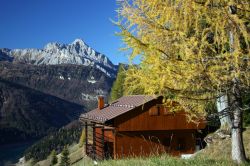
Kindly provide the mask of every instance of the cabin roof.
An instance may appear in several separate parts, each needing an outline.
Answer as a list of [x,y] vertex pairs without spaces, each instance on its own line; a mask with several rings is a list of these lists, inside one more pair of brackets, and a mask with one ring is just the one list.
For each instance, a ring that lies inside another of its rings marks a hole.
[[118,99],[110,104],[107,105],[102,109],[101,110],[97,108],[93,110],[83,114],[81,114],[80,119],[84,119],[92,121],[95,121],[100,123],[104,123],[119,116],[132,110],[136,108],[137,107],[141,106],[144,104],[157,98],[157,96],[137,95],[133,95],[129,96],[124,96]]

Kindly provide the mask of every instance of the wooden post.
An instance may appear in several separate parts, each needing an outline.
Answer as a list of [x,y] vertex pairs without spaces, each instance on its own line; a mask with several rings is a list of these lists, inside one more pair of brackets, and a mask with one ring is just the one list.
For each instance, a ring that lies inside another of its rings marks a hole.
[[93,123],[93,159],[96,160],[96,134],[95,127],[95,123]]
[[116,147],[117,149],[116,140],[117,140],[116,137],[116,131],[117,130],[113,129],[114,140],[113,147],[114,147],[113,152],[113,159],[117,159],[117,155],[115,154],[117,154]]
[[85,122],[85,150],[87,156],[88,154],[88,124],[89,123]]
[[102,149],[103,153],[102,152],[103,157],[103,161],[105,158],[105,152],[104,145],[105,139],[104,141],[105,136],[104,135],[104,126],[102,126],[102,147],[103,145]]

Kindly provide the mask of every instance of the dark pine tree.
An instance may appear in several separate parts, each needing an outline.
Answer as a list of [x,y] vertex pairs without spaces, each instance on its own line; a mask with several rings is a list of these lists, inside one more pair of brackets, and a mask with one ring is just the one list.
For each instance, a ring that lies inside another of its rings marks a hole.
[[59,166],[70,166],[70,164],[69,151],[67,146],[65,146],[62,152],[61,160]]
[[55,163],[56,165],[58,161],[57,157],[56,152],[55,150],[52,150],[51,155],[51,166],[55,165]]

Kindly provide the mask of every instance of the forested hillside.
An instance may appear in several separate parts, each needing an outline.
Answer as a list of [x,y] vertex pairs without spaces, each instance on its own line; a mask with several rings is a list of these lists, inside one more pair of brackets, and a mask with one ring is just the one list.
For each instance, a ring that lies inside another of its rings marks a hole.
[[[15,63],[5,62],[0,62],[0,77],[11,82],[14,82],[42,92],[48,94],[61,98],[68,101],[83,105],[89,110],[93,109],[96,105],[97,101],[95,96],[102,95],[107,96],[115,77],[109,77],[104,73],[98,69],[94,66],[88,66],[67,64],[55,65],[35,65]],[[107,68],[108,71],[115,75],[116,73]]]
[[55,150],[56,154],[60,153],[66,145],[70,145],[74,143],[78,143],[79,141],[82,129],[81,124],[77,121],[73,121],[75,122],[72,122],[66,126],[54,132],[43,138],[30,147],[24,152],[25,160],[29,161],[27,160],[33,159],[34,162],[40,161],[45,159],[50,155],[53,150]]
[[0,79],[0,133],[1,137],[0,140],[0,144],[7,144],[11,143],[24,141],[28,139],[40,138],[41,137],[60,128],[62,126],[67,124],[73,120],[77,119],[80,113],[84,112],[85,108],[83,106],[63,100],[59,98],[31,89],[15,83]]

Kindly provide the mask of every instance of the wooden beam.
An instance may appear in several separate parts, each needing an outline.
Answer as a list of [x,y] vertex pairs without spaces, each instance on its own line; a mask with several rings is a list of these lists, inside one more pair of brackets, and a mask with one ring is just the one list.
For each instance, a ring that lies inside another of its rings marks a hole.
[[117,148],[117,142],[116,144],[117,139],[116,130],[114,130],[113,135],[114,133],[114,137],[113,148],[114,146],[113,151],[113,159],[117,159],[117,154],[116,156]]
[[115,127],[107,126],[106,127],[105,125],[104,130],[115,130]]
[[85,149],[86,155],[88,155],[88,151],[87,153],[88,147],[87,148],[88,145],[88,125],[86,121],[85,124]]
[[102,147],[103,153],[102,152],[103,157],[103,161],[105,158],[105,148],[104,141],[105,143],[104,137],[104,133],[105,135],[104,130],[104,125],[102,128],[102,141],[103,149]]
[[88,122],[92,123],[101,124],[101,125],[105,123],[106,122],[102,122],[91,119],[83,118],[85,117],[81,117],[78,119],[82,122]]
[[96,136],[95,125],[97,124],[93,123],[93,159],[96,160]]

